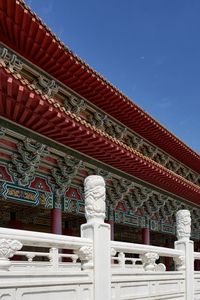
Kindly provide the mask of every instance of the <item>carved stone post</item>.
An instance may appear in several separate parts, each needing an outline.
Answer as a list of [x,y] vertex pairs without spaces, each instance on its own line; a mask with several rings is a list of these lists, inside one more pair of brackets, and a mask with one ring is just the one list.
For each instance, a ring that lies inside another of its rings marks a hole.
[[185,299],[188,300],[193,300],[194,298],[194,248],[193,241],[190,240],[191,228],[191,221],[190,212],[187,210],[179,210],[176,215],[177,240],[175,243],[175,248],[179,250],[182,250],[184,254],[181,256],[175,259],[175,262],[177,270],[185,270]]
[[[91,175],[86,178],[84,183],[85,195],[85,215],[88,223],[81,225],[81,236],[83,237],[92,239],[93,243],[93,253],[92,258],[93,262],[94,282],[94,300],[111,299],[111,266],[110,251],[111,253],[110,244],[110,225],[105,223],[104,224],[106,206],[105,201],[106,194],[105,193],[105,183],[103,177],[95,175]],[[87,258],[89,260],[91,259],[91,255],[89,255],[89,259]]]

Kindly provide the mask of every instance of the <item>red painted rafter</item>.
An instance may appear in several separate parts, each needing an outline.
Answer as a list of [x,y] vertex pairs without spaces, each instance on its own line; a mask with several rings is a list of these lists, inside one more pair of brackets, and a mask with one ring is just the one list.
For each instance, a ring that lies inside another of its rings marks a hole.
[[1,30],[0,37],[2,41],[53,76],[67,85],[112,116],[119,120],[126,126],[132,129],[153,143],[190,167],[200,173],[200,157],[182,142],[149,116],[119,91],[93,70],[77,57],[58,40],[42,23],[33,13],[29,11],[21,1],[11,0],[2,0],[0,3],[0,20]]
[[[200,188],[183,179],[179,176],[172,172],[147,159],[136,152],[132,152],[111,140],[107,137],[101,135],[93,129],[82,124],[71,116],[64,113],[55,107],[46,100],[42,100],[40,96],[16,79],[12,75],[7,73],[2,67],[0,70],[0,115],[1,115],[24,126],[63,144],[103,162],[141,179],[195,203],[199,203],[200,193]],[[16,112],[19,103],[20,105],[20,114]]]

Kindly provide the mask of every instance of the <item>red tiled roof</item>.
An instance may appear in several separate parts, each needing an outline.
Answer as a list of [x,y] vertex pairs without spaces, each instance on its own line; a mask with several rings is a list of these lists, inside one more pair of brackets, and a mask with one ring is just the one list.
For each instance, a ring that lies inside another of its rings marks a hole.
[[28,81],[15,74],[11,74],[9,70],[0,65],[0,115],[21,125],[85,154],[111,166],[156,186],[168,191],[189,201],[198,204],[200,197],[200,188],[192,183],[148,158],[143,156],[142,154],[122,143],[88,123],[84,120],[69,112],[54,100],[42,95],[40,91],[30,85]]
[[191,149],[161,125],[107,81],[68,49],[32,11],[25,5],[23,1],[9,0],[0,0],[0,40],[29,60],[78,93],[100,108],[120,121],[126,126],[133,130],[145,138],[194,170],[200,173],[200,156]]

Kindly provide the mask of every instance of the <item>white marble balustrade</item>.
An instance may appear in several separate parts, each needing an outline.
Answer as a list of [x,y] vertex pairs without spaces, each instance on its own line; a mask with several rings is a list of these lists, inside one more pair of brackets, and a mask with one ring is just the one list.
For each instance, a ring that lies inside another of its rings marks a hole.
[[[200,260],[200,253],[194,252],[193,243],[190,239],[191,225],[190,213],[186,210],[182,210],[177,213],[177,239],[173,249],[148,245],[111,241],[110,234],[110,225],[105,223],[105,183],[102,177],[93,175],[86,178],[85,183],[85,199],[86,223],[81,226],[81,237],[66,236],[19,230],[0,228],[0,300],[51,300],[55,299],[64,300],[129,300],[133,299],[148,300],[159,300],[163,299],[180,300],[200,300],[200,272],[194,272],[194,260]],[[174,271],[166,271],[165,265],[158,260],[163,257],[171,257],[174,261]]]

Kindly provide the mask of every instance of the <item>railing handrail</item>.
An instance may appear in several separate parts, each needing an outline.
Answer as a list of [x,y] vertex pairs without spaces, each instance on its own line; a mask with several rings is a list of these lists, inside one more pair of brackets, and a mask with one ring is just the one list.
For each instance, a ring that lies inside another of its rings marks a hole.
[[194,252],[194,259],[200,260],[200,252]]
[[80,237],[68,236],[59,235],[48,233],[44,233],[32,231],[22,230],[4,228],[0,227],[0,239],[14,239],[19,241],[25,246],[29,246],[42,247],[51,248],[56,247],[54,248],[71,249],[78,249],[83,246],[92,246],[92,240],[85,238]]
[[[125,286],[129,289],[127,295],[137,294],[139,298],[143,297],[147,298],[149,292],[150,298],[160,298],[162,286],[167,281],[162,295],[178,295],[187,300],[194,300],[196,284],[194,277],[194,259],[200,259],[200,253],[194,251],[194,243],[190,240],[191,226],[191,219],[189,210],[179,210],[176,215],[177,233],[177,239],[174,244],[175,249],[164,247],[124,242],[110,240],[110,225],[105,223],[106,207],[105,183],[102,177],[95,175],[89,175],[85,181],[85,214],[87,222],[81,226],[81,237],[67,236],[21,230],[2,228],[0,226],[0,268],[1,278],[10,286],[7,275],[6,281],[1,273],[15,275],[18,283],[19,279],[17,275],[25,274],[22,284],[27,281],[27,274],[32,275],[37,273],[40,278],[39,284],[41,287],[41,275],[40,271],[48,276],[50,271],[58,274],[67,269],[70,280],[74,271],[76,275],[88,274],[91,278],[91,289],[92,297],[88,295],[88,299],[92,299],[99,300],[112,298],[111,291],[112,276],[114,269],[116,279],[114,283],[117,283],[114,288],[116,294],[122,294]],[[174,263],[172,267],[177,271],[165,274],[166,268],[165,263],[159,262],[159,257],[169,257],[173,258]],[[84,288],[80,287],[80,278],[77,283],[78,287],[77,292],[82,296],[77,299],[85,298],[85,293],[82,295]],[[128,254],[139,254],[140,265],[135,264],[135,258]],[[36,247],[29,250],[23,249],[23,245]],[[145,295],[144,293],[144,280],[151,281],[151,284],[145,285]],[[134,281],[143,282],[138,290],[138,284],[135,285]],[[126,282],[131,282],[131,289],[127,286]],[[62,251],[62,249],[73,249],[73,251]],[[180,277],[173,281],[175,274]],[[59,277],[56,281],[61,286]],[[134,275],[142,275],[139,279]],[[162,284],[157,283],[157,280],[162,281]],[[18,259],[18,255],[25,256]],[[41,249],[37,247],[45,247],[46,249]],[[45,259],[39,257],[45,255]],[[48,286],[54,282],[51,280]],[[149,273],[152,277],[147,278]],[[123,286],[119,286],[123,281]],[[173,273],[173,277],[169,276]],[[152,284],[153,280],[156,284]],[[27,260],[22,262],[23,259]]]
[[142,254],[148,252],[156,252],[159,256],[174,257],[178,257],[184,255],[183,251],[170,248],[160,247],[156,246],[139,244],[133,243],[123,242],[115,241],[111,241],[111,248],[114,248],[116,252],[121,252],[138,254]]

